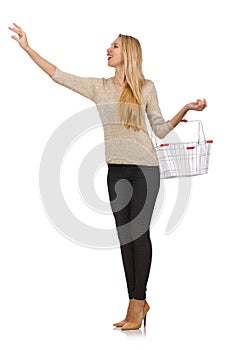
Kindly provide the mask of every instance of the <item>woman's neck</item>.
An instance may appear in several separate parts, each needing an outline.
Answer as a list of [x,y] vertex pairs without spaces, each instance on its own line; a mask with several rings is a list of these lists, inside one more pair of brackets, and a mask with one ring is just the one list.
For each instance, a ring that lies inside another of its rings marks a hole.
[[115,74],[113,80],[115,85],[122,86],[124,86],[126,83],[126,79],[124,71],[124,68],[122,67],[116,67],[115,70]]

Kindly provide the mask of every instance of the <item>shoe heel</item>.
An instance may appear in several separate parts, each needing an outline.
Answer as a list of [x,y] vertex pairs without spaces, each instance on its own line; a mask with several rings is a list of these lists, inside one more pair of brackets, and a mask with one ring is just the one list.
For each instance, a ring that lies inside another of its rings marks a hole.
[[148,315],[145,315],[144,320],[144,327],[146,327],[146,316]]

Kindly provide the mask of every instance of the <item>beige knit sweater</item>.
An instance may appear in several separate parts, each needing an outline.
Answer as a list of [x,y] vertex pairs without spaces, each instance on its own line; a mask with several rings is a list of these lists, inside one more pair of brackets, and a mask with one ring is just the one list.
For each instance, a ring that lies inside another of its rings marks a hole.
[[[105,152],[105,157],[106,163],[123,164],[135,164],[140,165],[155,166],[159,165],[155,148],[147,129],[138,131],[127,129],[119,119],[117,111],[117,104],[120,94],[116,89],[112,77],[108,78],[104,78],[82,77],[61,71],[58,67],[51,78],[56,82],[92,100],[96,105],[104,130]],[[153,131],[158,138],[164,138],[173,128],[169,123],[164,121],[159,107],[156,90],[153,82],[146,79],[142,91],[142,97],[143,107]]]

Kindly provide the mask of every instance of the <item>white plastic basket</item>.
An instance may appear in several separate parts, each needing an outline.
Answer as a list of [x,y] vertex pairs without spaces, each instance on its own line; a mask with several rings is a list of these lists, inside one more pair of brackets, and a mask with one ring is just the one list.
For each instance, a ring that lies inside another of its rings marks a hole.
[[[209,157],[210,156],[212,140],[206,140],[203,128],[202,122],[199,120],[194,120],[190,122],[199,122],[198,123],[198,141],[191,142],[171,143],[156,144],[155,149],[156,147],[157,156],[159,161],[160,173],[160,178],[166,178],[201,175],[208,173]],[[200,141],[201,132],[204,137],[203,141]],[[189,121],[183,118],[182,122],[189,122]]]

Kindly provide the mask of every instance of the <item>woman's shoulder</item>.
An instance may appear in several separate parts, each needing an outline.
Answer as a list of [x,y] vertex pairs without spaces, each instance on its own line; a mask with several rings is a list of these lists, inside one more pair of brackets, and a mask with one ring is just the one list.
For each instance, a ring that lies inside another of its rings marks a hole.
[[152,87],[154,84],[153,80],[149,79],[145,79],[144,86],[145,87]]
[[151,93],[152,91],[153,89],[154,91],[155,86],[153,80],[149,79],[145,79],[145,81],[143,87],[143,92],[146,93]]

